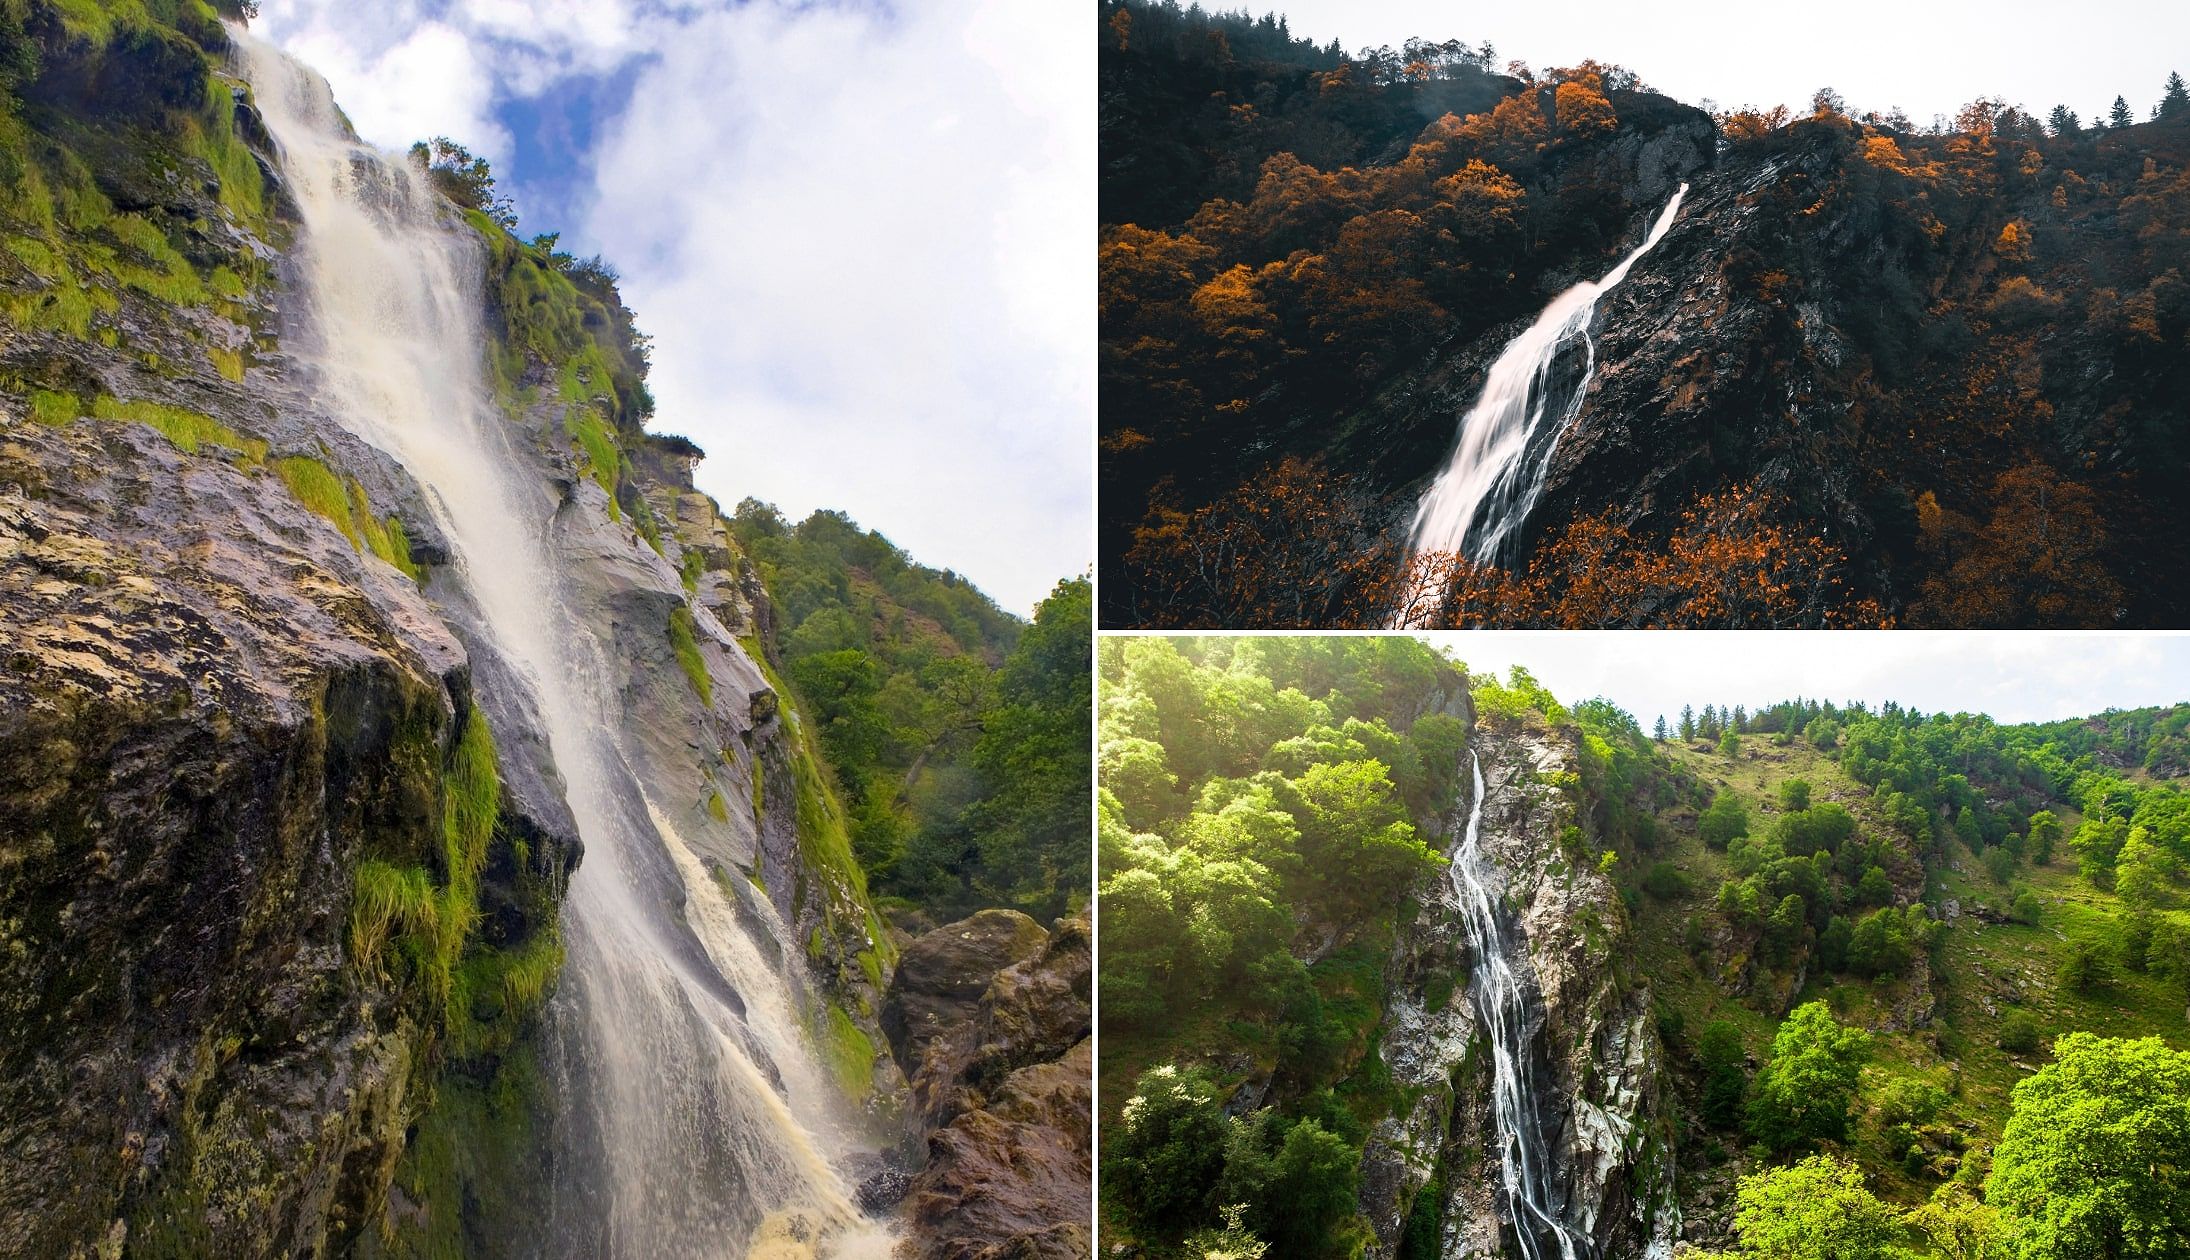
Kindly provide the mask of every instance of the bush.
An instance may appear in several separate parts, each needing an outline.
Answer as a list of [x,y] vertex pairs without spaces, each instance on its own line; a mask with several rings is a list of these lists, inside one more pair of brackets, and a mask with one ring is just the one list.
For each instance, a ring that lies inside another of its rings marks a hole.
[[1811,1001],[1791,1012],[1775,1034],[1771,1059],[1757,1077],[1746,1109],[1749,1134],[1771,1150],[1787,1151],[1817,1140],[1846,1141],[1852,1118],[1851,1107],[1863,1067],[1871,1053],[1869,1033],[1837,1023],[1824,1001]]
[[2032,889],[2025,887],[2018,890],[2011,905],[2010,917],[2014,922],[2034,926],[2039,923],[2042,912],[2041,900]]
[[1670,861],[1658,861],[1651,866],[1645,876],[1643,883],[1644,890],[1652,896],[1661,900],[1670,900],[1684,896],[1690,891],[1691,884],[1687,874]]
[[2000,1049],[2015,1054],[2027,1054],[2038,1050],[2041,1034],[2037,1020],[2027,1011],[2011,1010],[2002,1020],[1997,1033],[1997,1044]]

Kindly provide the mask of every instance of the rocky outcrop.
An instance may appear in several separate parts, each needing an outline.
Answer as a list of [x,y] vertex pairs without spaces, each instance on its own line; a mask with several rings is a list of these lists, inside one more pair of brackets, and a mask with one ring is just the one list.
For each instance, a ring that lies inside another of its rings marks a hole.
[[[0,635],[8,647],[0,668],[0,992],[0,1212],[0,1252],[58,1256],[122,1246],[242,1255],[316,1254],[340,1243],[386,1192],[439,1015],[389,968],[356,963],[351,881],[360,862],[441,851],[447,770],[475,695],[469,655],[408,577],[353,545],[267,473],[180,451],[148,426],[85,423],[17,428],[0,446]],[[518,949],[554,925],[520,883],[561,884],[577,855],[561,817],[506,797],[484,876],[500,945]]]
[[[1476,726],[1472,741],[1485,778],[1480,824],[1483,848],[1506,878],[1502,897],[1527,945],[1525,965],[1539,1000],[1531,1042],[1548,1062],[1547,1114],[1542,1119],[1565,1217],[1598,1257],[1638,1256],[1670,1236],[1674,1227],[1672,1136],[1659,1045],[1646,984],[1631,973],[1626,913],[1610,880],[1588,861],[1569,793],[1575,768],[1572,734],[1493,723]],[[1470,951],[1457,896],[1442,875],[1421,893],[1416,921],[1401,937],[1387,972],[1394,980],[1380,1052],[1410,1107],[1377,1125],[1365,1150],[1362,1208],[1376,1235],[1370,1255],[1392,1257],[1408,1229],[1437,1229],[1440,1255],[1488,1259],[1505,1254],[1510,1234],[1497,1186],[1496,1127],[1489,1112],[1490,1049],[1470,1002]],[[1472,803],[1464,795],[1442,825],[1445,852],[1457,849]],[[1424,1192],[1442,1198],[1432,1206],[1416,1202]]]
[[906,1260],[1073,1260],[1090,1255],[1092,1147],[1091,935],[1086,918],[1063,921],[1050,933],[1016,911],[989,910],[921,936],[905,949],[883,1013],[883,1028],[912,1088],[916,1109],[929,1130],[927,1166],[911,1181],[903,1203],[909,1233],[898,1254]]

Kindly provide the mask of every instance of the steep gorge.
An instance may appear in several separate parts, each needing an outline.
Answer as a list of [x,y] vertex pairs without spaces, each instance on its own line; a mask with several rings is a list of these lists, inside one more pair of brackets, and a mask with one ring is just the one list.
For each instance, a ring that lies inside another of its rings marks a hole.
[[[776,674],[769,596],[720,511],[691,484],[697,447],[645,431],[644,350],[610,280],[450,199],[432,171],[359,146],[316,77],[192,0],[108,9],[37,1],[0,7],[13,58],[0,123],[0,644],[0,1080],[0,1253],[44,1256],[887,1255],[896,1240],[894,1185],[921,1167],[924,1130],[880,1021],[899,946],[871,902],[819,744]],[[1070,1094],[1033,1122],[1070,1127]]]

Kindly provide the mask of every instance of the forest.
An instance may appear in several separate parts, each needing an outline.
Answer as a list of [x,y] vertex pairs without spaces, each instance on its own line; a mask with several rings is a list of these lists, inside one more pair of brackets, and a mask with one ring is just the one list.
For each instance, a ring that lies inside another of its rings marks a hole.
[[[1285,22],[1148,0],[1106,0],[1101,7],[1100,471],[1104,625],[1122,628],[1380,627],[1402,611],[1414,626],[2097,626],[2177,624],[2187,604],[2179,532],[2190,316],[2190,91],[2173,75],[2141,109],[2120,98],[2104,119],[1985,98],[1927,124],[1820,89],[1803,108],[1696,109],[1654,93],[1634,70],[1597,62],[1535,69],[1459,39],[1349,52],[1296,36]],[[1561,286],[1609,266],[1661,204],[1670,169],[1695,186],[1673,234],[1630,279],[1680,306],[1617,305],[1597,315],[1599,381],[1559,449],[1521,557],[1495,564],[1409,550],[1408,522],[1493,354]]]
[[1605,700],[1563,705],[1524,671],[1486,678],[1412,639],[1106,639],[1098,647],[1102,1193],[1105,1236],[1146,1257],[1344,1256],[1377,1241],[1403,1257],[1445,1255],[1452,1179],[1489,1177],[1447,1157],[1391,1223],[1369,1221],[1383,1166],[1373,1152],[1416,1112],[1422,1087],[1400,1080],[1409,1025],[1469,995],[1469,965],[1413,965],[1465,808],[1464,758],[1557,747],[1571,759],[1540,776],[1558,835],[1553,858],[1606,882],[1585,965],[1610,991],[1640,994],[1662,1059],[1681,1236],[1712,1254],[1781,1260],[2180,1255],[2190,1238],[2190,829],[2182,759],[2190,705],[2112,712],[2074,721],[2005,726],[1981,715],[1805,700],[1694,708],[1643,725]]
[[1086,736],[1091,690],[1092,590],[1086,577],[1060,581],[1029,623],[1007,614],[957,574],[918,565],[883,537],[825,509],[792,526],[771,506],[747,498],[730,519],[732,532],[757,569],[775,610],[767,646],[781,661],[792,689],[813,721],[849,817],[852,848],[877,896],[942,924],[984,907],[1007,905],[1047,920],[1082,907],[1089,884],[1090,780]]

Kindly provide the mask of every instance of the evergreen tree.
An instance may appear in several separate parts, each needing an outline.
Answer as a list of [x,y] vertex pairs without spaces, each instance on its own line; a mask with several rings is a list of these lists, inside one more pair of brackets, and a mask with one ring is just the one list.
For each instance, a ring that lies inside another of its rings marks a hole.
[[1664,742],[1668,737],[1668,724],[1666,719],[1663,715],[1659,715],[1656,720],[1654,728],[1654,737],[1657,742]]
[[2122,95],[2116,95],[2109,112],[2108,125],[2116,129],[2131,126],[2135,120],[2132,112]]
[[2185,82],[2179,72],[2170,72],[2164,94],[2155,111],[2155,118],[2171,119],[2190,115],[2190,88],[2186,88]]
[[2048,123],[2051,134],[2058,138],[2073,137],[2080,134],[2081,129],[2079,119],[2075,112],[2064,105],[2058,103],[2050,112]]
[[1693,706],[1684,704],[1679,721],[1678,732],[1680,739],[1685,742],[1693,739],[1697,732],[1697,726]]

